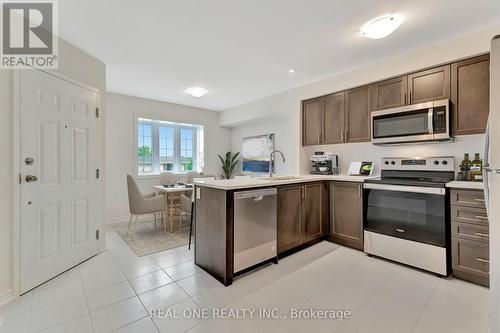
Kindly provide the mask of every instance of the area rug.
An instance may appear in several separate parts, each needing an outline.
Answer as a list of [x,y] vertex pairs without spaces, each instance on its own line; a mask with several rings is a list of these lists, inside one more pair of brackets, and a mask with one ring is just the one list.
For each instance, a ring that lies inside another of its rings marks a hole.
[[155,229],[154,221],[144,221],[138,222],[136,226],[135,239],[132,238],[132,236],[127,234],[128,223],[122,223],[113,225],[112,228],[128,245],[138,256],[143,256],[186,245],[188,244],[189,230],[189,223],[184,222],[182,227],[179,231],[179,227],[178,216],[176,222],[174,219],[174,232],[165,232],[163,226],[160,222]]

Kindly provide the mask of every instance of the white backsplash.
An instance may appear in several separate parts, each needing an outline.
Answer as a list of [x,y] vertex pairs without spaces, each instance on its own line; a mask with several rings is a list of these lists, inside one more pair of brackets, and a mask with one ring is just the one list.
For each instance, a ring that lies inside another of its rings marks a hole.
[[377,146],[370,143],[357,143],[303,147],[301,150],[301,158],[300,169],[301,173],[308,173],[310,169],[309,155],[315,151],[327,151],[339,155],[339,163],[341,170],[341,174],[346,174],[350,163],[354,161],[375,161],[373,175],[380,175],[380,161],[382,157],[422,157],[445,156],[451,156],[455,157],[455,171],[458,172],[458,166],[463,159],[464,153],[470,153],[473,160],[474,153],[480,153],[483,159],[483,154],[484,134],[456,137],[455,142],[415,144],[399,146]]

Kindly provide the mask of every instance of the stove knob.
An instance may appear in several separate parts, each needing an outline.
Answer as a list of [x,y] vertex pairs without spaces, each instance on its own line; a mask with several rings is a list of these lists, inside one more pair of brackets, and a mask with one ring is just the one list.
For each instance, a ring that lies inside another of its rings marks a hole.
[[396,164],[395,161],[391,161],[391,165],[395,165]]
[[389,161],[385,161],[385,164],[388,165],[390,164]]
[[449,163],[445,160],[444,159],[441,163],[444,165],[447,165]]
[[435,165],[439,165],[440,162],[437,160],[435,160],[434,163]]

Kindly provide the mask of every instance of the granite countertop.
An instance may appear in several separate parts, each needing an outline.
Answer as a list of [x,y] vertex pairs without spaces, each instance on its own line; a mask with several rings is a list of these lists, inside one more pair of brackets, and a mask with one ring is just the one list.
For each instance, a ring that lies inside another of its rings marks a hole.
[[[363,183],[366,179],[377,178],[374,176],[360,176],[338,175],[300,175],[298,176],[274,176],[274,180],[271,180],[267,177],[239,179],[221,180],[206,180],[193,182],[196,186],[207,187],[224,190],[233,190],[251,188],[283,185],[300,183],[318,181],[325,181],[329,180],[334,181],[342,181]],[[282,179],[285,177],[289,177],[291,179]]]
[[451,188],[470,189],[483,190],[484,188],[484,184],[483,182],[463,181],[452,181],[448,183],[447,182],[446,187]]

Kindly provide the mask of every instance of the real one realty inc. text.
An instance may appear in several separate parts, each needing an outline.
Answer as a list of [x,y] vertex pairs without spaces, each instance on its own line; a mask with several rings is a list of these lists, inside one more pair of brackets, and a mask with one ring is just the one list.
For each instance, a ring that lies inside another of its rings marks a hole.
[[297,320],[339,320],[348,319],[352,316],[351,311],[347,310],[321,309],[315,309],[311,308],[305,309],[291,308],[284,313],[278,308],[186,308],[182,309],[172,308],[159,308],[150,310],[150,317],[158,319],[204,319],[229,320],[238,319],[242,320],[247,319],[255,319],[284,320],[288,319]]

